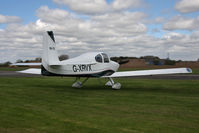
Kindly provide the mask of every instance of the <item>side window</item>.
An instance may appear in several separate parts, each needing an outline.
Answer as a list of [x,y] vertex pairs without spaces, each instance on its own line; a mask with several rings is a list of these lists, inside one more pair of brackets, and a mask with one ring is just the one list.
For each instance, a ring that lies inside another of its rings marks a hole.
[[99,53],[96,57],[95,55],[95,60],[98,62],[102,63],[102,57]]
[[104,63],[109,63],[109,59],[107,55],[108,54],[102,53],[102,55],[104,59]]

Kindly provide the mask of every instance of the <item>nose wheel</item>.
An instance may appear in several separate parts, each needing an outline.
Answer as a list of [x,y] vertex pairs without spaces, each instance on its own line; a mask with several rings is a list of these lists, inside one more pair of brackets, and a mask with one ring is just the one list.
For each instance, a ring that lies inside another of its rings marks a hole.
[[110,86],[114,89],[117,90],[121,88],[121,84],[119,82],[115,83],[114,83],[113,79],[109,77],[109,81],[104,85],[109,86]]

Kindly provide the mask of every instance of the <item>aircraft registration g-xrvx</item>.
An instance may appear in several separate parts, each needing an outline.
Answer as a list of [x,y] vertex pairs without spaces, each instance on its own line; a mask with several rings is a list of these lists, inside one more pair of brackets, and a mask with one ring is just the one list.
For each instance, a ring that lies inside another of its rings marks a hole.
[[[26,70],[20,71],[18,72],[22,73],[37,74],[41,74],[45,76],[72,76],[76,77],[76,79],[72,86],[73,87],[80,88],[88,79],[90,77],[108,78],[110,80],[104,85],[110,86],[114,89],[118,89],[122,88],[120,83],[115,83],[112,78],[125,77],[141,76],[146,75],[170,74],[185,73],[190,73],[193,71],[189,68],[181,68],[163,69],[149,70],[129,71],[121,72],[117,72],[119,65],[117,62],[111,61],[107,54],[102,52],[92,52],[83,54],[77,57],[62,61],[59,60],[56,47],[55,40],[54,36],[52,31],[48,31],[44,33],[43,38],[43,48],[42,63],[21,63],[11,64],[14,65],[31,65],[29,66],[37,65],[41,65],[41,69],[31,68]],[[86,77],[86,79],[82,82],[79,81],[80,77]]]

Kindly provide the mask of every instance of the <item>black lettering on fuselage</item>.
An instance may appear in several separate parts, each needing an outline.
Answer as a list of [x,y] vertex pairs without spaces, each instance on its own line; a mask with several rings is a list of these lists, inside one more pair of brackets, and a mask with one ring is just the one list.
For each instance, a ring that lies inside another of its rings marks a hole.
[[77,72],[77,68],[76,65],[73,65],[73,71],[76,72]]
[[86,64],[81,64],[79,65],[74,65],[72,66],[73,72],[83,72],[92,71],[92,66],[91,68],[92,64],[84,65]]
[[50,50],[55,50],[55,47],[49,47]]

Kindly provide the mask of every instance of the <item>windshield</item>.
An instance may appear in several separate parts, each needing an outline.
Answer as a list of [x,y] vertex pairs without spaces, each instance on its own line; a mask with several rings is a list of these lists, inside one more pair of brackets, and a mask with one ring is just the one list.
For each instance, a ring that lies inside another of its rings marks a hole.
[[102,55],[104,59],[104,63],[109,63],[109,59],[107,54],[103,53],[102,54]]
[[99,54],[95,56],[95,60],[98,62],[102,63],[102,56]]

